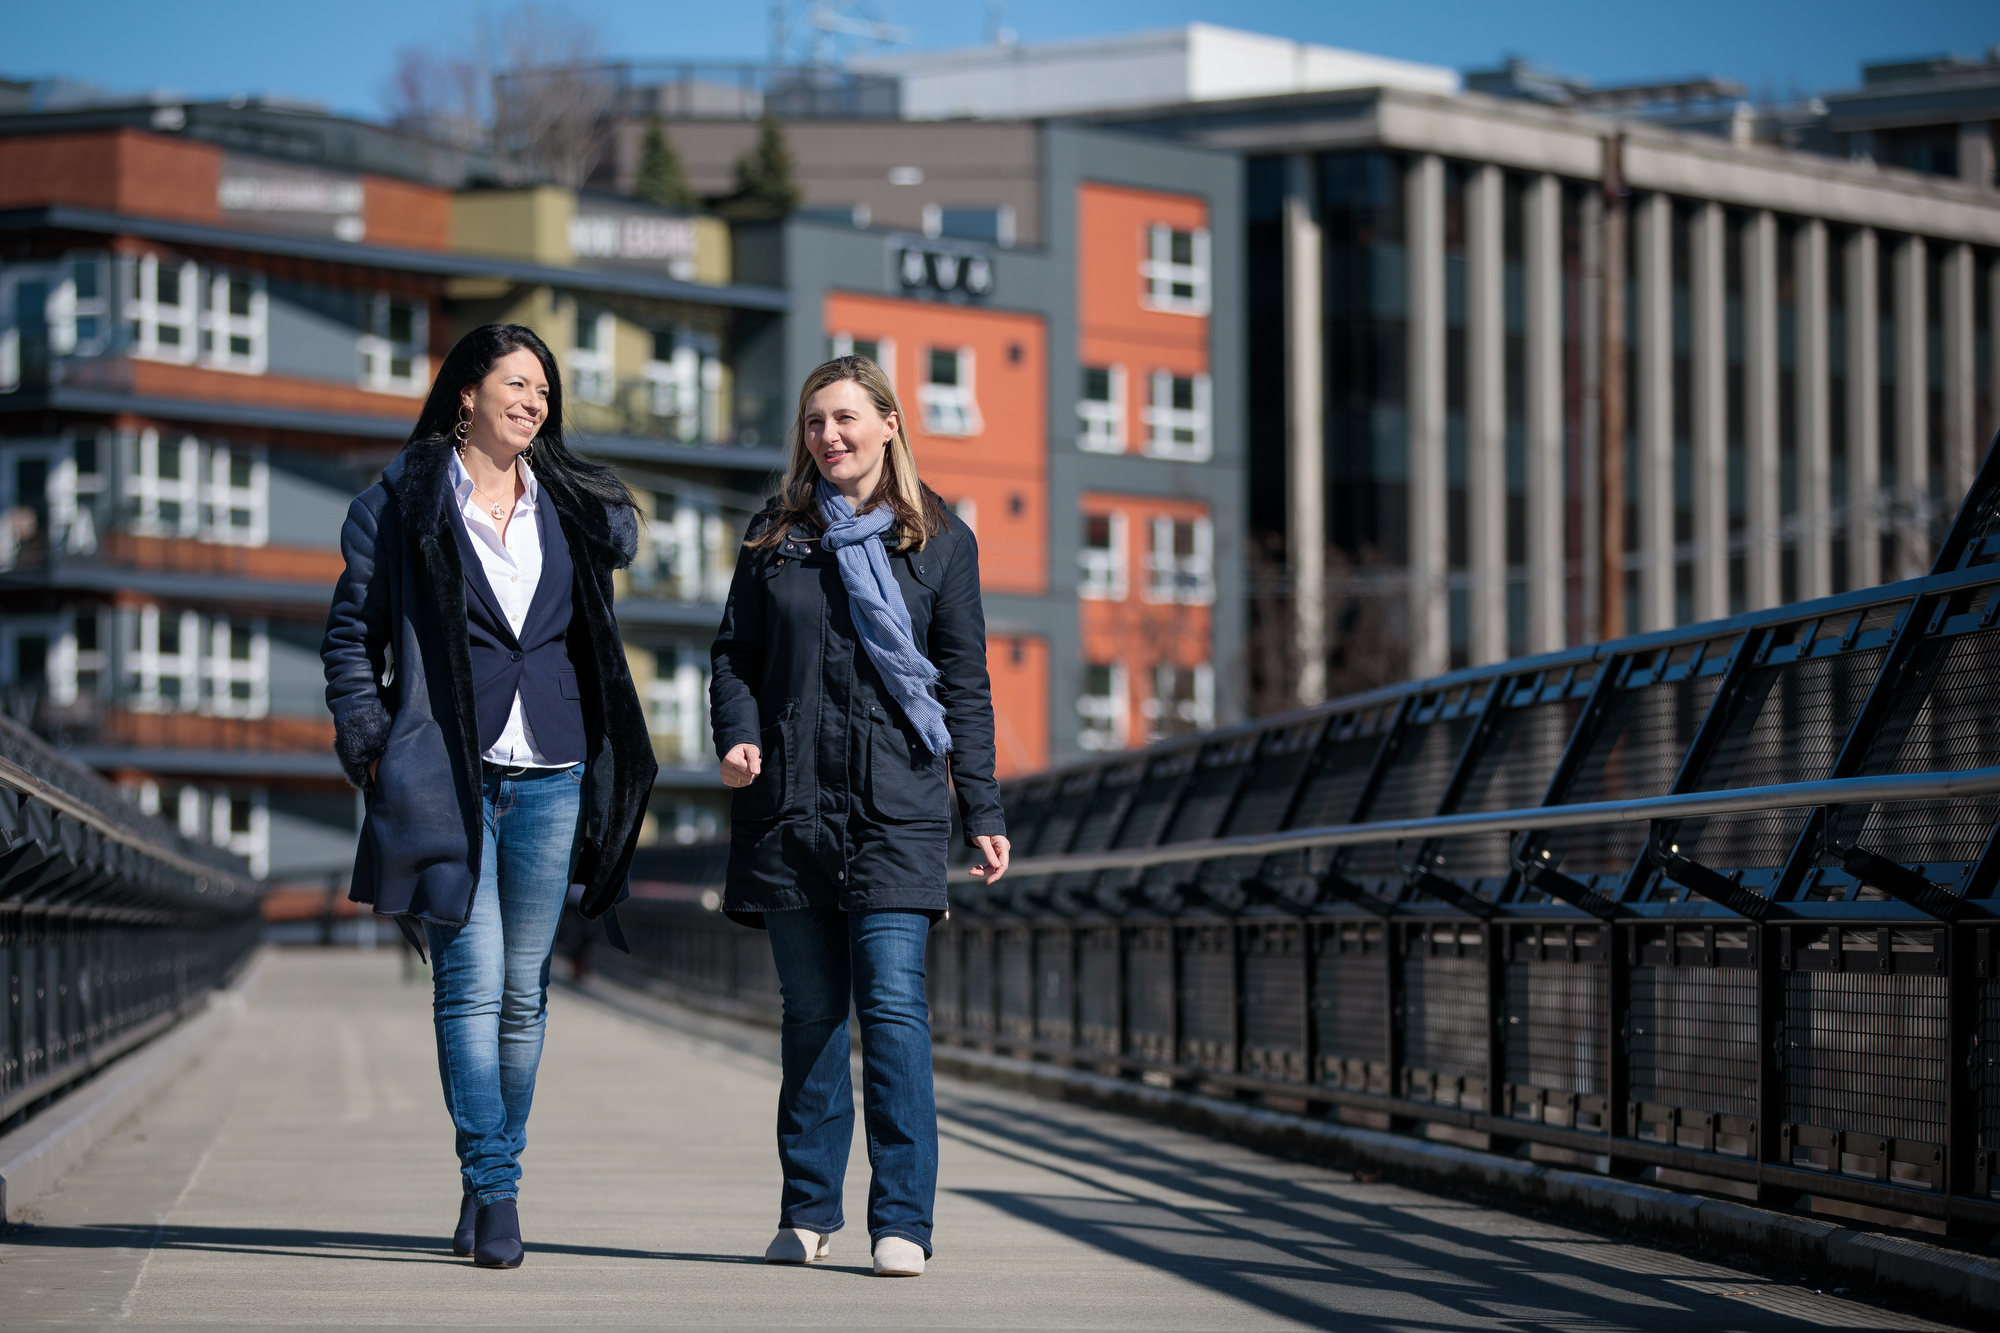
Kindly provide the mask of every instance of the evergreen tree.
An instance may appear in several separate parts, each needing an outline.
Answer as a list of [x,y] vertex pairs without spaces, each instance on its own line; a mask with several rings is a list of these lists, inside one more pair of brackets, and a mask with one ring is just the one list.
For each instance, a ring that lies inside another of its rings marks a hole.
[[676,209],[693,210],[700,208],[703,202],[690,184],[679,156],[666,134],[660,119],[656,116],[650,120],[642,145],[639,167],[632,191],[636,197]]
[[801,192],[794,177],[792,157],[777,119],[767,113],[760,122],[758,139],[754,147],[739,158],[735,165],[736,189],[724,210],[731,216],[748,220],[776,219],[794,211],[800,202]]

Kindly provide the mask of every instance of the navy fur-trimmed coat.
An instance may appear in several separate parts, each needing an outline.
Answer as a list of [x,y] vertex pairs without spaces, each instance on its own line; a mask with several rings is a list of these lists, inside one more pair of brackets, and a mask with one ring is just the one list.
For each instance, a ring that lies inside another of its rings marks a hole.
[[[349,896],[380,914],[460,926],[467,920],[482,865],[481,765],[466,609],[466,577],[454,517],[447,441],[413,441],[351,506],[340,537],[346,566],[335,591],[322,650],[339,759],[349,779],[363,791],[366,811]],[[554,508],[574,569],[568,655],[578,679],[586,736],[586,767],[572,888],[583,916],[597,919],[625,895],[631,858],[657,769],[645,718],[630,675],[612,606],[611,571],[629,565],[637,549],[636,513],[575,494],[538,472],[542,497]],[[380,759],[374,782],[367,769]]]

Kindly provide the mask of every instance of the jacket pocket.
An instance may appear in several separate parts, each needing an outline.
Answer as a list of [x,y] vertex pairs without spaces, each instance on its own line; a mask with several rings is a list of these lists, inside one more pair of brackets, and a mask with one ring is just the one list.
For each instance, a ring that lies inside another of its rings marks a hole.
[[897,822],[948,821],[950,814],[944,760],[932,754],[907,724],[880,704],[869,709],[867,806],[879,817]]
[[759,736],[760,773],[748,786],[736,789],[731,797],[731,817],[733,821],[765,821],[776,819],[784,808],[788,784],[786,780],[789,761],[789,733],[792,727],[792,710],[789,706],[783,715],[762,729]]
[[570,700],[580,700],[581,696],[576,671],[558,671],[557,677],[560,694],[562,698]]

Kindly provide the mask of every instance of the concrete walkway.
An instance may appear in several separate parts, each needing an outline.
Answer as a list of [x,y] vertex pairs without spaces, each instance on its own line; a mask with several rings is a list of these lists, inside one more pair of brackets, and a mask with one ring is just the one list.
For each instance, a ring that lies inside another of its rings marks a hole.
[[95,1152],[0,1245],[0,1326],[365,1326],[1069,1329],[1624,1330],[1928,1329],[1946,1327],[1735,1270],[1413,1190],[1285,1162],[1157,1126],[963,1083],[940,1082],[943,1144],[936,1259],[922,1280],[875,1280],[867,1268],[865,1149],[857,1142],[848,1188],[851,1223],[827,1265],[792,1270],[762,1264],[779,1194],[771,1127],[777,1082],[774,1034],[675,1011],[638,997],[555,995],[522,1195],[528,1262],[516,1272],[478,1271],[448,1252],[458,1184],[436,1077],[426,984],[403,981],[396,953],[280,953],[249,998],[249,1011],[203,1062]]

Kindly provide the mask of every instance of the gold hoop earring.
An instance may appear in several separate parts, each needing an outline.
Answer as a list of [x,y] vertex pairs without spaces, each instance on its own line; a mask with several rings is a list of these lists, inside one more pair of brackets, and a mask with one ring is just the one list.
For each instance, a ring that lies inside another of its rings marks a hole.
[[462,449],[468,442],[472,424],[472,419],[469,407],[462,405],[462,414],[453,431],[458,447]]
[[534,448],[532,444],[523,450],[519,456],[521,460],[526,461],[532,464],[534,457]]

